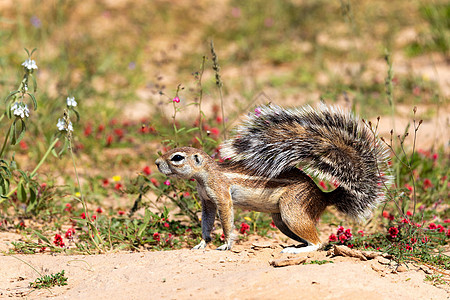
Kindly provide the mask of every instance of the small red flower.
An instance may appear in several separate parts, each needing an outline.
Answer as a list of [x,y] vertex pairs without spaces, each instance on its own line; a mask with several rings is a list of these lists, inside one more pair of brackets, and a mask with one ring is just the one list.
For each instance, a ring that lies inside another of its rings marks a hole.
[[392,238],[396,238],[398,233],[399,233],[399,232],[398,228],[394,227],[390,227],[388,231],[390,235]]
[[413,191],[413,187],[406,183],[405,185],[405,189],[406,187],[411,193]]
[[92,126],[89,124],[87,124],[84,130],[84,134],[86,137],[90,135],[92,132]]
[[117,135],[119,139],[123,138],[124,134],[124,131],[122,129],[118,128],[114,129],[115,136],[116,135]]
[[123,185],[120,183],[116,183],[114,187],[115,190],[120,191],[122,189]]
[[386,211],[382,211],[384,212],[382,214],[384,218],[388,219],[390,217],[390,213]]
[[164,227],[169,228],[170,227],[169,223],[165,222],[164,225]]
[[63,240],[60,234],[55,234],[54,241],[53,243],[57,246],[64,247],[64,245],[65,245]]
[[215,128],[211,128],[210,131],[210,133],[214,136],[218,136],[220,132],[219,129],[214,127]]
[[407,211],[406,214],[407,216],[411,216],[414,214],[410,211]]
[[152,173],[150,167],[149,166],[145,166],[143,170],[143,173],[148,176],[149,175]]
[[120,210],[119,212],[118,210],[118,214],[121,216],[122,216],[126,213],[125,212]]
[[107,187],[109,184],[109,180],[107,179],[102,179],[102,183],[103,187]]
[[345,234],[341,234],[340,236],[339,234],[339,239],[341,243],[342,241],[342,243],[348,240],[347,236]]
[[445,230],[445,228],[440,224],[436,226],[438,227],[437,228],[440,233],[444,232]]
[[433,185],[430,179],[426,178],[423,183],[423,188],[426,189],[433,187]]
[[167,181],[164,181],[164,185],[170,186],[171,184],[169,180],[165,180]]
[[343,226],[339,226],[337,229],[337,233],[338,237],[340,235],[344,232],[344,227]]
[[105,127],[103,124],[100,124],[97,129],[97,130],[99,133],[104,131]]
[[72,226],[72,228],[70,228],[66,231],[65,236],[65,238],[70,239],[72,239],[74,234],[75,234],[75,230]]
[[241,223],[240,232],[241,234],[245,234],[250,230],[250,226],[244,222]]
[[150,181],[154,184],[152,185],[159,186],[159,182],[154,178],[150,178],[152,179]]
[[438,229],[437,228],[437,227],[435,223],[430,223],[429,225],[429,229],[432,230]]
[[351,229],[346,229],[344,233],[344,235],[348,238],[346,239],[351,239],[352,237]]
[[180,101],[179,97],[177,95],[174,99],[173,97],[173,102],[179,103]]
[[72,205],[70,203],[66,203],[64,211],[70,212],[72,209]]
[[96,215],[92,215],[92,220],[96,220],[97,218],[97,216]]
[[336,235],[335,234],[331,234],[329,237],[329,242],[334,242],[338,241],[338,239]]
[[106,145],[109,146],[112,144],[113,140],[113,139],[112,135],[108,135],[106,139]]
[[80,216],[82,219],[86,219],[86,215],[84,211],[83,214],[82,212]]
[[96,212],[100,214],[103,213],[103,209],[100,207],[99,206],[96,210]]
[[365,235],[363,230],[359,230],[358,233],[359,234],[362,236],[364,236]]
[[156,232],[153,234],[153,239],[158,242],[160,242],[160,234]]
[[22,140],[19,142],[19,145],[22,150],[28,150],[28,146],[26,142]]

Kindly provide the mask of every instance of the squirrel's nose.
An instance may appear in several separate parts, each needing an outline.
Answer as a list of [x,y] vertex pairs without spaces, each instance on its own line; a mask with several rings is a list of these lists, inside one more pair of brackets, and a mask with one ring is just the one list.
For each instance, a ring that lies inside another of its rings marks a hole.
[[161,160],[159,157],[158,159],[156,159],[155,163],[158,167],[160,165],[161,161]]

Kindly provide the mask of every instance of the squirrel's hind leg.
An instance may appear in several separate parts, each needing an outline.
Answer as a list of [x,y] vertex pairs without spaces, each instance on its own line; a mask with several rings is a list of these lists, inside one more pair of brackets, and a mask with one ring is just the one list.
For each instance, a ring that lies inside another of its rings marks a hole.
[[295,234],[289,228],[283,221],[280,213],[272,213],[272,218],[277,228],[284,234],[290,238],[299,242],[306,244],[308,244],[308,242]]
[[[325,208],[326,204],[322,205],[322,199],[317,199],[321,197],[312,193],[306,195],[301,193],[294,196],[292,192],[285,193],[279,200],[280,213],[280,217],[272,215],[274,222],[278,222],[279,224],[275,223],[283,233],[297,241],[299,241],[307,244],[307,247],[292,247],[286,248],[281,252],[286,253],[296,253],[316,251],[321,247],[319,236],[314,222]],[[314,211],[309,211],[311,207],[313,203]],[[306,197],[315,199],[309,199],[305,201]]]

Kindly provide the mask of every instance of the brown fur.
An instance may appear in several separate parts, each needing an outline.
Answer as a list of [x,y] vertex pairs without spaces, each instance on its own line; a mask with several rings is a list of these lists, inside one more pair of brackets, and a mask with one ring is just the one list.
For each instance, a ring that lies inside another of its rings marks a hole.
[[[217,211],[225,237],[225,244],[217,249],[224,250],[232,248],[234,223],[233,206],[271,213],[274,221],[278,228],[288,236],[298,241],[304,242],[316,248],[321,244],[315,227],[316,223],[328,204],[325,195],[305,173],[295,168],[280,174],[274,178],[268,178],[258,177],[247,174],[243,170],[226,163],[218,164],[201,150],[187,147],[182,147],[170,151],[159,158],[156,162],[160,171],[167,175],[187,179],[194,178],[197,182],[198,193],[202,203],[202,229],[203,241],[195,248],[202,248],[211,240],[210,236]],[[181,161],[172,161],[179,159],[176,155],[184,157]]]

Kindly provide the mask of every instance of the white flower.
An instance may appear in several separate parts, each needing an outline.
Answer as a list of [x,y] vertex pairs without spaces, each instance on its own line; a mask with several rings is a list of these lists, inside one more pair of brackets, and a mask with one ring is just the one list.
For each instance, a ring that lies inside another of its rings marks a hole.
[[29,117],[29,112],[30,112],[26,104],[25,104],[21,102],[15,102],[11,107],[11,112],[12,110],[14,115],[23,119],[25,117]]
[[67,106],[69,107],[73,106],[71,107],[75,107],[77,106],[77,102],[76,102],[74,97],[67,97],[66,102],[67,102]]
[[73,127],[71,122],[69,120],[69,122],[66,126],[66,123],[64,119],[59,118],[58,121],[57,125],[56,125],[59,131],[66,131],[71,132],[73,131]]
[[38,68],[35,61],[30,59],[27,59],[26,61],[22,63],[22,67],[23,66],[29,70],[38,69]]
[[63,119],[59,118],[58,121],[57,125],[56,125],[59,131],[61,131],[65,130],[65,121]]

